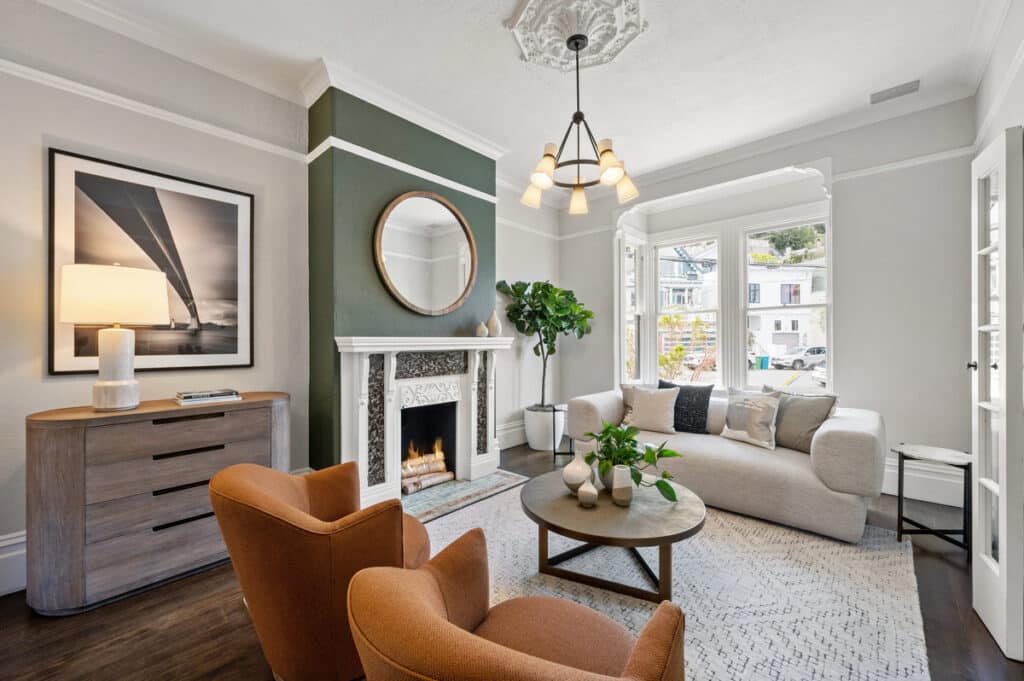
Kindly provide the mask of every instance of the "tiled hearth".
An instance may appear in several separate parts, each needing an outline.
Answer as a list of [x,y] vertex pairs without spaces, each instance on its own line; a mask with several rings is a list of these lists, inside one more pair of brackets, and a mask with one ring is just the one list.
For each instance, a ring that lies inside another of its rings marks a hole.
[[474,480],[496,470],[500,454],[494,424],[494,352],[511,348],[512,338],[364,337],[336,337],[336,343],[340,353],[341,435],[341,461],[358,461],[361,474],[362,502],[364,506],[386,499],[400,497],[400,467],[402,459],[401,414],[402,409],[453,402],[456,406],[456,449],[454,453],[455,479]]

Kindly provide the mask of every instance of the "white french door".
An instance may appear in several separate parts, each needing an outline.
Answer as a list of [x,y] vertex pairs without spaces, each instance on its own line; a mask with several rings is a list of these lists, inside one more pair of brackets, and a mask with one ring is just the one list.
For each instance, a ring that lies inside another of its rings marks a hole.
[[1008,129],[972,162],[972,357],[967,367],[972,370],[972,559],[973,607],[1007,657],[1024,660],[1024,438],[1024,275],[1024,140],[1021,127]]

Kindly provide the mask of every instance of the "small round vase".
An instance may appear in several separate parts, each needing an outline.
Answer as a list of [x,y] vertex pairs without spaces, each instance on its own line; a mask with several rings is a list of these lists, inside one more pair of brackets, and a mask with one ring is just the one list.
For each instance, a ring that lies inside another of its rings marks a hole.
[[487,337],[489,333],[487,327],[484,322],[480,322],[477,326],[475,331],[476,337]]
[[612,470],[612,484],[610,491],[613,501],[617,506],[628,507],[631,503],[633,496],[633,484],[629,467],[624,465],[615,465]]
[[577,496],[580,506],[586,508],[590,508],[596,505],[598,497],[598,491],[589,479],[583,482],[579,487],[577,491]]
[[579,488],[584,482],[593,480],[594,474],[593,469],[585,461],[583,452],[577,451],[572,461],[563,468],[562,473],[563,482],[572,494],[576,495]]
[[496,337],[501,335],[502,329],[502,325],[500,319],[497,314],[496,310],[491,312],[491,314],[487,321],[486,326],[491,337]]

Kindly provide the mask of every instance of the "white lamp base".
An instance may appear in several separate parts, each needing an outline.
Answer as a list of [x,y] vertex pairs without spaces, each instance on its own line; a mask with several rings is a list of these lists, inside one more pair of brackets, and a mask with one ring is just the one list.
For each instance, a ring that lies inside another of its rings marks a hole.
[[98,411],[115,411],[133,409],[139,405],[139,384],[134,378],[134,330],[116,327],[99,330],[98,335],[99,379],[94,385],[92,405]]

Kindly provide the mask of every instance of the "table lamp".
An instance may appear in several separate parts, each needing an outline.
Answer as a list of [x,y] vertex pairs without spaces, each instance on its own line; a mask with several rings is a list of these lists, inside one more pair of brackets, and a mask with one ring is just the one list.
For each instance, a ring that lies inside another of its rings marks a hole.
[[99,380],[94,384],[92,404],[97,411],[114,411],[136,408],[139,403],[139,384],[134,378],[135,333],[132,329],[121,328],[121,324],[146,325],[167,325],[170,317],[166,275],[161,271],[118,266],[72,264],[61,267],[59,322],[78,324],[112,324],[113,328],[100,329],[98,333]]

